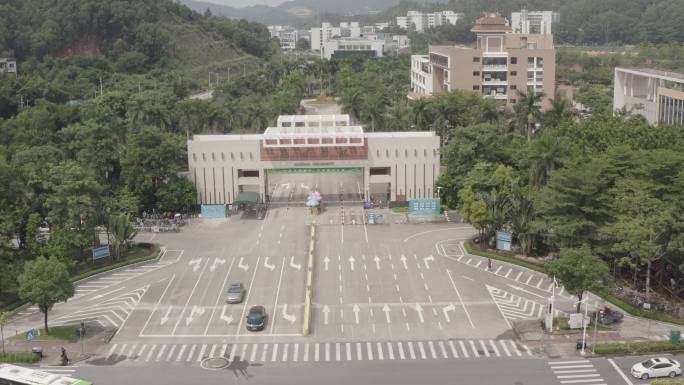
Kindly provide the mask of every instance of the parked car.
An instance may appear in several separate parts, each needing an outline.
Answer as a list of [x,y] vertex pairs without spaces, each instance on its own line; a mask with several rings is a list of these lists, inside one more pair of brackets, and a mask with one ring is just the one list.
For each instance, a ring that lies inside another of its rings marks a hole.
[[604,307],[604,309],[599,312],[598,320],[600,324],[608,325],[619,322],[624,318],[624,314],[620,311],[614,310],[608,307]]
[[631,372],[632,376],[645,380],[657,377],[674,377],[681,374],[682,372],[681,366],[679,362],[668,358],[659,357],[657,358],[651,358],[645,361],[636,364],[632,367]]
[[264,329],[267,316],[264,306],[257,305],[250,308],[248,315],[246,317],[246,326],[247,330],[252,331],[259,331]]
[[226,302],[230,304],[234,304],[239,303],[243,301],[245,291],[242,283],[231,283],[228,288],[227,293],[227,297]]

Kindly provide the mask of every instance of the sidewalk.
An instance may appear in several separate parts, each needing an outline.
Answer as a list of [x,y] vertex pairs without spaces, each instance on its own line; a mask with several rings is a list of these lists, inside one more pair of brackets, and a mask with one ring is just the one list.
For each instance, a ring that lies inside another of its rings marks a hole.
[[5,350],[8,352],[29,352],[34,348],[41,348],[43,352],[43,359],[38,363],[42,366],[61,364],[60,357],[62,347],[66,349],[70,364],[86,360],[94,355],[106,342],[113,334],[115,330],[111,328],[103,328],[98,326],[90,325],[87,328],[87,334],[82,342],[48,341],[27,341],[23,339],[20,341],[5,339]]

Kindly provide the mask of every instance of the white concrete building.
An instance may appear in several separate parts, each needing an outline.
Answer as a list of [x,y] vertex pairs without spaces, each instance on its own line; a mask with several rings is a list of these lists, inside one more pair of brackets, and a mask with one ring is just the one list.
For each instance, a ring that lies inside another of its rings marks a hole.
[[298,31],[292,27],[275,25],[276,26],[268,26],[268,28],[271,38],[278,38],[280,45],[281,49],[288,51],[296,50],[297,46],[297,42],[299,37]]
[[448,10],[430,13],[424,13],[417,11],[408,11],[406,16],[399,16],[396,20],[398,26],[408,31],[413,29],[417,32],[424,32],[426,29],[433,28],[443,25],[450,24],[455,25],[464,15]]
[[615,111],[624,109],[642,115],[651,124],[660,124],[684,127],[684,74],[675,73],[650,69],[637,69],[615,68],[614,83],[614,94],[613,107]]
[[340,27],[333,27],[331,23],[322,23],[321,28],[312,28],[310,31],[311,38],[310,42],[311,46],[311,50],[316,51],[320,51],[324,43],[329,40],[337,37],[341,37],[341,31]]
[[513,33],[528,34],[552,34],[552,27],[553,23],[558,22],[560,17],[559,13],[550,11],[529,11],[524,9],[519,12],[513,12],[511,15],[511,26],[513,30]]
[[396,41],[380,39],[374,36],[359,38],[342,38],[329,40],[324,43],[320,53],[322,59],[340,58],[355,54],[364,54],[373,57],[382,57],[398,51],[398,45]]
[[360,26],[359,22],[341,22],[339,26],[340,30],[340,36],[343,37],[357,38],[362,36],[362,29]]
[[413,99],[432,95],[433,91],[433,82],[430,61],[429,55],[411,55],[411,87],[409,96]]
[[16,74],[17,73],[17,69],[16,60],[13,58],[0,58],[0,73],[12,73]]
[[361,169],[363,174],[362,192],[364,199],[381,194],[389,200],[427,199],[434,198],[436,193],[434,187],[440,171],[439,137],[432,132],[402,132],[364,133],[360,126],[351,126],[349,115],[298,115],[278,117],[277,126],[266,129],[265,134],[245,135],[197,135],[188,141],[188,177],[196,187],[198,204],[231,204],[240,192],[248,191],[259,192],[262,201],[267,200],[267,192],[269,170],[280,169],[304,169],[310,172],[323,171],[330,168],[343,169]]
[[397,48],[399,52],[411,51],[410,50],[410,46],[411,48],[409,36],[404,35],[392,35],[391,39],[397,43]]

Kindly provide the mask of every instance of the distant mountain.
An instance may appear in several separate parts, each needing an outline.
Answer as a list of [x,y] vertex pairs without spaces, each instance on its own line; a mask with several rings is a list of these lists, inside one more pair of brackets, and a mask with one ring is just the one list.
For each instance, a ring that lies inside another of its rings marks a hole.
[[232,18],[241,18],[269,25],[276,24],[286,24],[295,25],[313,21],[321,15],[327,13],[334,13],[342,16],[351,15],[365,15],[382,11],[398,4],[401,0],[348,0],[344,1],[336,0],[291,0],[274,7],[261,5],[239,8],[194,0],[177,0],[192,9],[199,12],[203,12],[209,9],[214,15]]

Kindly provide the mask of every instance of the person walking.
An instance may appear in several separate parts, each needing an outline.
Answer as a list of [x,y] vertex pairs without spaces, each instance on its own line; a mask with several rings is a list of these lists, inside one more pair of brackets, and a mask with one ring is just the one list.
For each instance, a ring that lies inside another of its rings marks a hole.
[[488,258],[488,270],[491,271],[492,269],[492,262],[491,258]]

